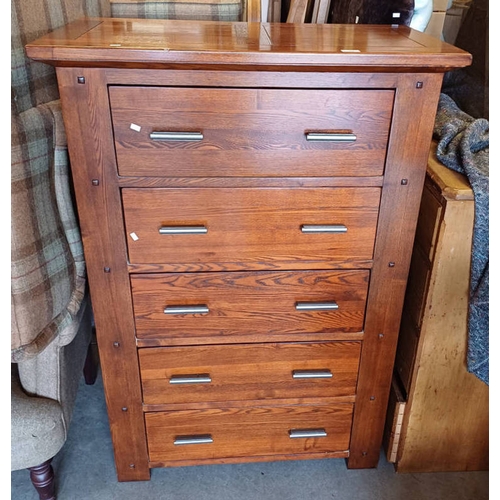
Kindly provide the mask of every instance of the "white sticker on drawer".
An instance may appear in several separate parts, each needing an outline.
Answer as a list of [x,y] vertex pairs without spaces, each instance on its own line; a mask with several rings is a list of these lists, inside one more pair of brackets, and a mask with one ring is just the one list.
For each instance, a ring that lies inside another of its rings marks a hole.
[[135,131],[140,132],[141,130],[141,126],[137,125],[138,124],[131,123],[130,128],[131,129]]
[[135,232],[131,232],[133,233],[130,233],[130,237],[135,241],[137,241],[139,238]]

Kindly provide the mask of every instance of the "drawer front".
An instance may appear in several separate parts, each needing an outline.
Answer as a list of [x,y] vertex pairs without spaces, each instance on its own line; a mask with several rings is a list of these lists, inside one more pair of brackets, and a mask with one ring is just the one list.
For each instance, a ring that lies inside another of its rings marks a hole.
[[280,335],[286,335],[303,333],[362,332],[369,275],[368,271],[355,271],[256,272],[139,274],[130,276],[131,281],[137,338],[166,338],[176,343],[196,340],[200,342],[217,343],[231,343],[233,335],[248,336],[264,333],[267,341],[278,340]]
[[124,189],[122,194],[130,263],[156,263],[187,266],[200,264],[218,266],[224,269],[241,269],[242,264],[272,266],[277,262],[326,261],[331,262],[372,258],[380,198],[380,188],[335,188],[279,189],[267,188],[229,189],[225,188],[209,189],[131,189]]
[[428,261],[427,256],[423,254],[420,245],[414,245],[408,278],[404,306],[404,314],[409,316],[419,330],[420,329],[425,311],[426,303],[426,299],[431,273],[431,268],[432,264]]
[[[156,462],[183,460],[229,458],[287,454],[323,453],[348,450],[353,405],[345,403],[325,406],[294,406],[185,410],[179,411],[146,413],[145,418],[150,462]],[[307,437],[307,432],[315,431],[317,437]],[[301,430],[306,437],[289,437],[298,435]],[[194,444],[184,444],[189,440]]]
[[415,236],[415,244],[419,246],[422,252],[431,263],[434,258],[434,252],[437,240],[443,209],[442,205],[433,193],[432,182],[427,176],[422,196]]
[[143,391],[144,404],[163,404],[213,402],[314,397],[337,397],[354,395],[356,384],[360,352],[360,342],[333,342],[329,343],[252,344],[209,346],[147,348],[138,350]]
[[201,177],[296,176],[351,176],[382,175],[384,167],[394,96],[393,90],[337,90],[227,89],[139,87],[110,87],[109,91],[119,174],[125,176]]
[[410,315],[403,313],[400,329],[394,368],[398,374],[402,384],[407,394],[410,392],[410,386],[414,368],[417,349],[418,349],[419,337],[420,332],[413,319]]

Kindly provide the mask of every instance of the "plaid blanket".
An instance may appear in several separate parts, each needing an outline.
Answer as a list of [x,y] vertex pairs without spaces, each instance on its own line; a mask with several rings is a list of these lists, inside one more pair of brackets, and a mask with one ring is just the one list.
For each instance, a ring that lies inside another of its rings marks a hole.
[[81,238],[73,206],[68,155],[54,67],[27,59],[24,47],[29,42],[80,17],[110,15],[109,0],[11,0],[11,87],[12,91],[11,110],[11,361],[18,362],[32,358],[44,349],[73,322],[83,300],[86,281]]
[[438,159],[449,168],[466,175],[473,190],[475,202],[475,216],[472,251],[468,323],[469,327],[468,350],[467,362],[469,371],[489,385],[489,121],[483,118],[475,119],[461,110],[450,96],[442,93],[440,99],[435,123],[434,134],[438,141],[437,152]]
[[59,100],[27,110],[19,115],[12,114],[11,199],[11,356],[13,363],[25,360],[39,353],[62,331],[75,319],[84,296],[85,288],[85,266],[81,239],[70,191],[69,164]]
[[238,21],[242,20],[243,12],[243,4],[242,0],[149,0],[111,0],[111,7],[112,17],[121,18],[142,18],[165,19],[192,20],[215,21]]

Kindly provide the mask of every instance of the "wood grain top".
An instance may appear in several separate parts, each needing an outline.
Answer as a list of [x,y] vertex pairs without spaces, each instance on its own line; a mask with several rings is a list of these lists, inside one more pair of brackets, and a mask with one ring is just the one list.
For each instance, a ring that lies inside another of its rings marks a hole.
[[473,191],[466,176],[447,167],[438,160],[436,154],[437,144],[433,140],[431,147],[427,169],[427,174],[438,187],[442,195],[449,200],[474,200],[474,196]]
[[440,72],[471,65],[471,54],[432,37],[404,26],[374,25],[354,25],[223,22],[100,18],[84,18],[53,32],[26,46],[28,57],[59,66],[161,67],[223,66],[242,69],[260,67],[291,67],[296,70],[325,68],[348,71],[413,71]]

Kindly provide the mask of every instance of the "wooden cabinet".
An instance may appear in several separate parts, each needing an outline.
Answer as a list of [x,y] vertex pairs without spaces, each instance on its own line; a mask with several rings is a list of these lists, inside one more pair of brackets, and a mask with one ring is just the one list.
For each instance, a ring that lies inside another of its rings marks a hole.
[[388,460],[395,463],[398,472],[423,472],[484,470],[488,468],[489,442],[489,387],[474,375],[467,372],[468,306],[471,251],[474,220],[474,202],[473,193],[465,177],[448,169],[438,161],[433,150],[430,156],[411,263],[395,366],[395,373],[387,418],[384,442]]
[[409,263],[432,128],[444,71],[470,64],[469,54],[405,27],[311,25],[87,19],[75,23],[28,46],[30,57],[56,65],[88,268],[109,417],[119,480],[147,480],[152,467],[211,463],[345,457],[350,468],[375,467],[378,462]]

